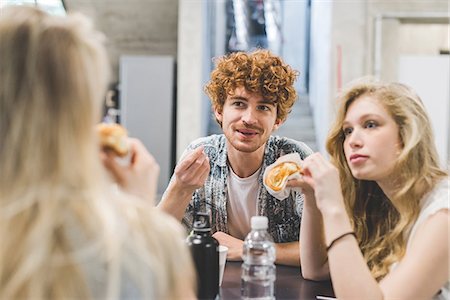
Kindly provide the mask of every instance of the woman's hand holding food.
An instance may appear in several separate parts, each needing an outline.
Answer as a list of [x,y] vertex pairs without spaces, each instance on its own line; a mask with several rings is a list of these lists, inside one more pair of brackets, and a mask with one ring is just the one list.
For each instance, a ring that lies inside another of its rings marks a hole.
[[124,191],[144,199],[154,202],[157,189],[157,184],[160,168],[153,156],[147,150],[140,140],[127,137],[127,130],[119,124],[109,123],[99,123],[96,128],[99,139],[100,146],[102,150],[101,155],[103,163],[114,179],[121,187]]
[[306,158],[303,162],[302,167],[302,179],[293,179],[288,182],[288,186],[296,186],[301,187],[308,199],[308,193],[314,192],[314,197],[316,200],[317,207],[323,212],[337,209],[342,209],[344,206],[341,189],[338,170],[319,153],[314,153]]

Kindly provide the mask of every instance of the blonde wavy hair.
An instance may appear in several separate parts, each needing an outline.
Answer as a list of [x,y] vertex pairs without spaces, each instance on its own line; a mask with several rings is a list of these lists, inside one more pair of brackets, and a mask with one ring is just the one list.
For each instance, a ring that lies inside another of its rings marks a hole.
[[221,112],[228,96],[233,94],[236,88],[243,87],[249,92],[259,94],[267,100],[275,103],[277,110],[277,119],[283,121],[285,120],[297,98],[297,94],[293,84],[299,74],[288,65],[283,62],[280,57],[273,55],[270,51],[259,49],[251,53],[239,52],[235,52],[216,59],[216,68],[212,71],[210,80],[205,87],[205,91],[210,98],[214,108]]
[[[438,181],[447,176],[446,172],[439,167],[439,161],[430,122],[421,99],[407,86],[397,83],[385,83],[369,78],[364,78],[350,84],[338,97],[338,110],[335,122],[332,126],[327,139],[326,146],[333,162],[339,170],[342,189],[348,215],[352,221],[360,247],[374,277],[379,281],[388,273],[390,265],[403,257],[406,248],[405,235],[417,217],[420,210],[420,201],[424,195],[432,189]],[[393,199],[388,199],[376,182],[356,179],[352,175],[346,161],[343,146],[344,141],[343,124],[348,108],[356,99],[367,95],[377,99],[384,107],[397,124],[402,148],[397,160],[392,174],[397,188]]]
[[0,15],[0,275],[0,299],[86,299],[92,297],[113,299],[123,297],[132,286],[133,296],[145,298],[172,299],[185,297],[187,289],[194,290],[192,261],[183,241],[182,230],[177,222],[155,209],[151,203],[114,191],[99,158],[99,148],[93,127],[100,118],[102,101],[106,88],[109,68],[102,35],[93,29],[91,23],[81,15],[62,17],[50,16],[35,8],[22,6],[3,9]]

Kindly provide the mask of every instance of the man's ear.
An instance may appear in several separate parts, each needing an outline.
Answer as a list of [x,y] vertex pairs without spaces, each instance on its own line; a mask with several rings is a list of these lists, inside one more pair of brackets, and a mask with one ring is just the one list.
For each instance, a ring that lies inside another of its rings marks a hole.
[[280,120],[282,119],[277,118],[273,127],[273,130],[271,131],[274,131],[278,129],[284,122],[284,120]]
[[222,120],[223,116],[222,111],[221,109],[220,112],[218,108],[214,108],[214,113],[217,121],[221,124],[222,124]]

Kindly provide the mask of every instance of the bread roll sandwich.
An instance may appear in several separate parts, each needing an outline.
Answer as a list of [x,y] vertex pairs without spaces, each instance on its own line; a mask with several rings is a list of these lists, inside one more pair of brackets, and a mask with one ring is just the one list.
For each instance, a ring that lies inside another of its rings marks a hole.
[[113,151],[116,155],[120,157],[124,157],[128,154],[129,150],[129,146],[127,140],[127,136],[128,134],[126,129],[119,124],[111,123],[101,123],[97,125],[97,130],[100,140],[100,145],[105,149]]
[[265,180],[265,184],[275,191],[280,191],[283,187],[289,176],[297,172],[301,172],[301,167],[297,163],[289,161],[281,163],[270,170],[267,174]]

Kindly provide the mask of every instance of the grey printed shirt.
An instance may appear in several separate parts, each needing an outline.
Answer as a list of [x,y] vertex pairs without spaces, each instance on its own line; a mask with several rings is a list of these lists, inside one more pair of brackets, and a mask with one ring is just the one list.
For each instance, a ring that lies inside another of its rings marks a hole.
[[[302,159],[312,153],[311,149],[303,143],[283,137],[271,136],[266,144],[263,162],[258,180],[260,186],[257,199],[257,215],[268,216],[269,224],[268,230],[272,237],[275,243],[298,241],[299,237],[300,223],[303,205],[303,194],[293,191],[287,199],[280,201],[273,197],[266,189],[263,184],[263,176],[265,168],[276,161],[282,155],[298,152]],[[229,233],[227,222],[227,203],[228,199],[227,178],[229,175],[229,169],[227,163],[227,158],[226,139],[223,134],[220,135],[214,135],[198,139],[194,141],[188,146],[187,151],[191,150],[203,145],[204,151],[210,159],[210,173],[203,187],[196,190],[186,210],[183,223],[189,232],[192,228],[194,214],[199,211],[209,213],[211,217],[211,223],[212,233],[219,231]]]

